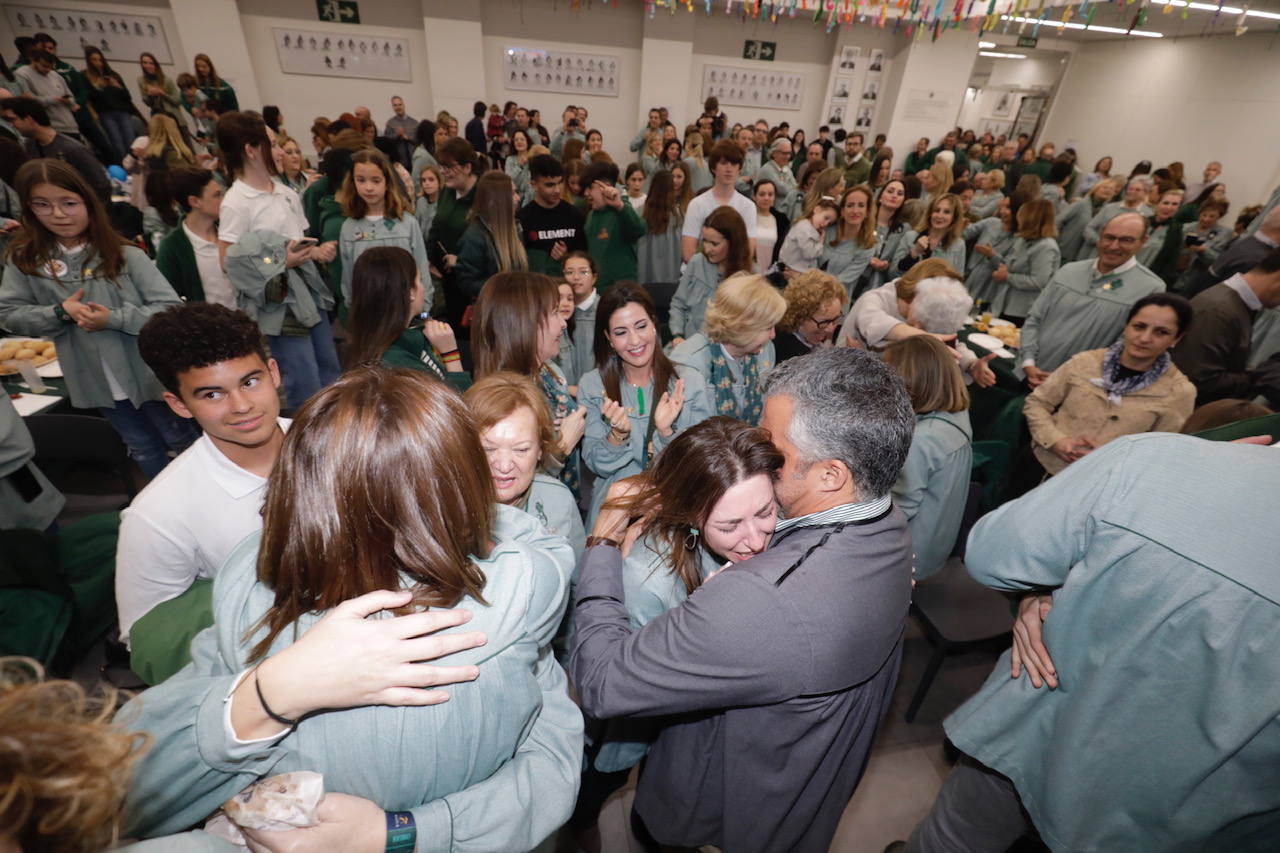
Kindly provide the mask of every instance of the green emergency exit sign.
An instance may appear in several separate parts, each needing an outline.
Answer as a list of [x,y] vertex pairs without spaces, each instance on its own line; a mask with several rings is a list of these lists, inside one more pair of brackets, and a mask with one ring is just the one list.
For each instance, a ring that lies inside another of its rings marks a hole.
[[746,40],[744,44],[743,58],[746,59],[766,61],[774,61],[776,54],[776,42],[772,42],[756,40]]
[[316,0],[317,9],[319,20],[329,22],[359,24],[360,20],[357,0]]

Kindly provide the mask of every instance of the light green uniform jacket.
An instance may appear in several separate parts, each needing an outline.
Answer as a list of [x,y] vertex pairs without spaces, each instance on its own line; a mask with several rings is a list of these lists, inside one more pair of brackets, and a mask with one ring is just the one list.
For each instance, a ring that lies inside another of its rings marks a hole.
[[[624,598],[632,632],[637,631],[654,619],[683,603],[689,595],[682,580],[673,573],[671,561],[663,555],[663,545],[647,534],[638,539],[623,561]],[[606,720],[602,743],[594,761],[594,768],[602,772],[615,772],[633,767],[645,756],[660,727],[653,719],[633,717]],[[699,576],[704,581],[722,565],[704,547],[698,546]]]
[[851,301],[855,296],[858,283],[868,268],[870,260],[876,255],[876,244],[864,249],[854,238],[844,240],[833,246],[831,242],[838,239],[838,229],[834,226],[827,229],[823,242],[821,253],[821,268],[838,279]]
[[[6,266],[0,286],[0,326],[16,335],[47,337],[54,342],[66,381],[72,405],[78,408],[111,408],[116,405],[103,368],[104,363],[134,406],[161,398],[163,388],[138,354],[137,335],[153,314],[182,302],[155,265],[141,250],[131,246],[124,248],[124,265],[116,281],[108,280],[99,273],[100,258],[89,249],[62,254],[36,273],[28,276],[11,263]],[[74,323],[64,323],[55,313],[55,308],[82,287],[85,291],[84,303],[95,302],[108,308],[107,328],[94,332],[83,331]]]
[[1006,260],[1005,255],[1013,246],[1014,234],[1007,230],[999,217],[992,216],[965,227],[964,240],[971,241],[973,245],[990,245],[995,253],[990,258],[975,250],[969,253],[966,258],[968,269],[964,271],[966,288],[975,299],[983,302],[982,310],[989,310],[998,315],[1001,311],[997,304],[1002,307],[1006,300],[1007,282],[995,282],[990,275]]
[[425,290],[424,304],[429,307],[432,303],[434,290],[430,270],[430,264],[421,227],[414,214],[405,213],[398,220],[385,218],[375,220],[346,218],[342,224],[339,240],[339,252],[342,264],[341,290],[345,306],[351,306],[352,280],[355,264],[361,254],[371,248],[385,246],[403,248],[412,254]]
[[[325,789],[367,798],[386,810],[410,810],[417,821],[417,851],[525,851],[533,849],[569,817],[577,792],[582,752],[583,718],[569,697],[565,673],[551,656],[550,644],[564,613],[574,556],[566,539],[548,534],[534,518],[512,507],[497,506],[491,555],[474,561],[486,578],[483,593],[487,606],[467,596],[457,605],[474,613],[465,629],[485,632],[488,644],[450,656],[450,663],[478,665],[481,676],[474,682],[450,685],[450,702],[434,707],[368,706],[310,715],[279,740],[235,743],[226,729],[224,700],[247,665],[247,652],[266,632],[253,629],[275,597],[255,576],[260,533],[249,537],[232,553],[214,583],[215,624],[192,641],[192,663],[172,678],[134,698],[116,717],[120,726],[152,734],[153,747],[134,772],[124,813],[124,833],[131,837],[151,837],[183,829],[203,819],[239,790],[262,777],[303,769],[324,773]],[[271,647],[273,654],[293,643],[294,632],[286,629]],[[296,623],[300,634],[324,615],[310,612]]]
[[1060,249],[1055,239],[1047,237],[1029,241],[1021,237],[1016,237],[1006,259],[1008,276],[1002,305],[995,309],[997,314],[1009,314],[1016,317],[1025,317],[1036,298],[1053,277],[1060,264]]
[[967,499],[972,463],[972,434],[968,410],[952,413],[940,411],[917,415],[911,444],[904,467],[893,488],[894,501],[908,519],[914,554],[913,564],[916,580],[923,580],[934,574],[943,566],[955,545]]
[[1039,369],[1052,372],[1078,352],[1108,347],[1117,340],[1123,329],[1130,307],[1142,297],[1166,290],[1163,281],[1141,265],[1135,265],[1121,273],[1097,274],[1095,260],[1086,260],[1067,264],[1059,269],[1031,306],[1022,329],[1019,364],[1031,360]]
[[[709,340],[703,332],[697,332],[671,351],[670,357],[673,362],[691,369],[701,377],[706,388],[707,402],[707,414],[702,417],[709,417],[720,413],[716,411],[715,394],[711,384],[711,360],[722,345]],[[769,373],[776,364],[775,344],[770,339],[756,356],[757,364],[757,383],[762,388]],[[740,408],[745,404],[745,388],[741,361],[729,358],[728,362],[734,399]],[[689,392],[686,387],[686,400]]]
[[671,301],[669,320],[669,327],[673,336],[687,338],[702,330],[707,305],[720,283],[722,277],[718,265],[711,262],[699,251],[687,263]]
[[1280,824],[1280,666],[1280,577],[1275,568],[1280,541],[1273,502],[1256,498],[1280,493],[1280,456],[1274,448],[1211,442],[1186,436],[1152,434],[1119,438],[1076,462],[1048,483],[979,520],[969,537],[965,563],[975,580],[1001,591],[1052,591],[1053,606],[1044,623],[1044,638],[1061,684],[1057,689],[1033,688],[1027,676],[1010,679],[1010,652],[1006,651],[979,692],[944,722],[947,734],[957,747],[1010,779],[1044,842],[1054,851],[1227,851],[1251,853],[1274,850]]
[[[620,383],[621,404],[627,409],[631,425],[629,441],[623,445],[615,445],[607,440],[611,427],[602,414],[605,397],[604,385],[598,369],[589,372],[580,379],[578,400],[587,409],[585,433],[581,444],[583,461],[596,475],[588,521],[592,523],[605,499],[609,488],[614,482],[639,473],[647,467],[647,462],[664,449],[679,432],[712,416],[709,394],[701,375],[692,370],[677,366],[677,377],[685,381],[684,404],[673,425],[672,435],[664,437],[655,429],[652,434],[650,447],[645,447],[652,413],[660,394],[655,396],[652,384],[644,389],[644,415],[640,414],[639,400],[635,388],[625,381]],[[674,388],[674,379],[668,390]]]

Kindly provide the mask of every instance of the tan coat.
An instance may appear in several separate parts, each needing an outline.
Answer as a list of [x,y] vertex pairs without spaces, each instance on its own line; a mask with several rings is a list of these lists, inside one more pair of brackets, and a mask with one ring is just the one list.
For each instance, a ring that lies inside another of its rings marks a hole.
[[1105,348],[1078,353],[1060,367],[1025,400],[1024,411],[1032,437],[1035,456],[1051,475],[1059,472],[1068,465],[1049,449],[1062,438],[1087,437],[1100,446],[1125,435],[1149,432],[1178,432],[1193,410],[1196,393],[1195,387],[1173,363],[1154,384],[1141,391],[1125,395],[1120,406],[1112,404],[1104,391],[1089,380],[1100,377]]

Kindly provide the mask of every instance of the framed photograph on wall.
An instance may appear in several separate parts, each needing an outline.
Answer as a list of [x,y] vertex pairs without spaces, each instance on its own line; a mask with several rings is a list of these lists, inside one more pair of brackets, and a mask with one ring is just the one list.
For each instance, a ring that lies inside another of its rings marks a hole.
[[502,72],[504,85],[509,89],[615,97],[619,96],[620,61],[617,56],[560,51],[552,51],[535,48],[508,46],[504,50]]
[[174,61],[167,40],[162,20],[158,16],[96,12],[66,8],[5,4],[6,16],[15,35],[29,37],[38,32],[45,32],[57,39],[59,52],[63,56],[83,56],[86,47],[95,47],[101,50],[109,62],[136,62],[142,52],[151,52],[162,65],[172,65]]
[[862,101],[874,101],[878,99],[879,91],[879,81],[868,79],[864,86],[862,97]]
[[847,100],[853,90],[853,81],[852,77],[846,76],[836,76],[835,83],[832,99],[841,101]]
[[854,125],[854,130],[865,131],[870,130],[874,116],[874,107],[864,102],[858,109]]
[[703,65],[702,99],[715,96],[722,105],[750,106],[786,110],[800,110],[803,101],[804,73],[715,65]]
[[1000,92],[992,108],[991,116],[999,118],[1006,118],[1011,116],[1012,114],[1015,97],[1014,93],[1009,91]]
[[838,104],[833,102],[828,109],[828,116],[826,122],[828,125],[841,127],[844,125],[847,106],[842,103]]
[[373,79],[412,82],[409,40],[383,36],[355,35],[342,31],[315,31],[287,28],[273,28],[273,36],[282,73],[290,74]]
[[855,70],[861,55],[861,48],[854,46],[846,46],[841,49],[839,68],[842,71],[851,71]]
[[870,62],[868,68],[868,74],[880,74],[884,69],[884,51],[881,49],[873,49],[870,54]]

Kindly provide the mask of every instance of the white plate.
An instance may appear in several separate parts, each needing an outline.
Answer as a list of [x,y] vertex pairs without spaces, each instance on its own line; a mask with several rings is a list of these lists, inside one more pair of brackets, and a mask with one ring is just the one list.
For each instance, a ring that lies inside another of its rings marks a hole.
[[60,396],[48,395],[40,395],[24,393],[19,397],[11,400],[15,408],[21,416],[25,417],[42,411],[56,404],[64,398]]
[[1001,357],[1008,358],[1015,358],[1014,354],[1005,348],[1004,342],[993,336],[981,333],[974,333],[968,336],[967,342],[994,353]]
[[64,375],[58,359],[54,360],[36,368],[37,374],[43,378],[62,378]]

